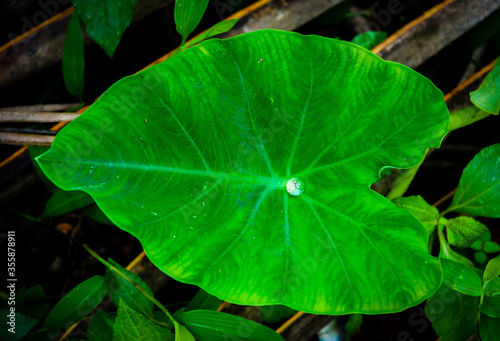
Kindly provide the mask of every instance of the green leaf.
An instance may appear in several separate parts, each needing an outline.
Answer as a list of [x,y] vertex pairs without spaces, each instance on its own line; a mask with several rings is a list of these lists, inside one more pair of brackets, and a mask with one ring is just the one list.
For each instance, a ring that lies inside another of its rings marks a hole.
[[429,235],[433,232],[439,221],[439,211],[434,207],[429,204],[420,196],[410,196],[408,197],[402,197],[396,198],[392,201],[395,205],[408,211],[414,215],[425,227]]
[[160,340],[165,341],[174,340],[174,335],[168,330],[156,324],[133,309],[127,306],[124,300],[120,300],[119,306],[114,326],[114,330],[113,341],[128,341],[132,340],[137,341],[158,341]]
[[46,152],[49,148],[50,147],[33,146],[28,148],[29,155],[36,172],[40,179],[47,188],[48,189],[52,192],[53,192],[58,189],[57,188],[46,176],[40,168],[38,162],[36,162],[35,158],[41,155]]
[[194,30],[198,25],[201,20],[209,2],[208,0],[176,0],[175,3],[174,14],[174,18],[176,25],[177,32],[181,35],[182,39],[181,46],[185,43],[187,38]]
[[500,256],[497,256],[497,257],[490,260],[487,265],[484,272],[483,279],[484,282],[488,282],[497,277],[500,275]]
[[481,251],[479,252],[477,252],[474,254],[476,262],[480,264],[482,264],[486,262],[487,260],[487,254]]
[[137,0],[122,0],[118,1],[112,0],[72,0],[75,10],[83,22],[88,33],[92,38],[107,54],[111,59],[125,30],[129,26],[134,14]]
[[485,78],[478,90],[470,93],[470,97],[471,101],[479,108],[494,115],[498,115],[500,110],[500,60],[499,60]]
[[57,135],[51,149],[37,159],[45,173],[62,188],[86,190],[114,223],[140,240],[150,260],[160,269],[177,280],[199,286],[214,296],[239,304],[265,305],[282,304],[297,310],[327,314],[394,312],[413,306],[432,294],[440,284],[442,276],[437,259],[428,254],[428,234],[418,220],[369,188],[370,184],[378,180],[382,169],[411,167],[420,162],[427,148],[439,145],[448,125],[448,113],[441,93],[430,81],[403,65],[384,61],[370,52],[353,44],[326,38],[273,30],[262,30],[224,40],[212,39],[201,43],[166,61],[116,83],[93,105]]
[[0,326],[0,340],[7,340],[11,341],[18,340],[22,339],[37,323],[39,319],[10,310],[11,307],[4,309],[0,309],[0,314],[2,317],[2,323]]
[[485,296],[484,299],[483,303],[480,308],[482,313],[494,318],[500,318],[500,294],[496,294],[498,295],[490,296]]
[[[126,303],[128,307],[146,316],[153,316],[153,303],[131,283],[111,269],[107,268],[106,271],[106,276],[108,280],[108,293],[113,303],[118,306],[121,299]],[[115,267],[126,276],[153,296],[153,294],[151,290],[143,280],[136,274],[127,270],[120,265],[108,257],[108,262]]]
[[114,318],[108,315],[105,311],[100,310],[96,312],[96,313],[89,324],[87,328],[86,336],[88,341],[92,341],[113,340],[113,334]]
[[479,328],[480,336],[482,341],[497,341],[500,334],[500,319],[490,317],[486,315],[482,314],[480,320]]
[[355,314],[351,315],[346,323],[345,327],[345,331],[344,338],[347,339],[351,338],[351,337],[359,331],[362,326],[363,322],[363,315],[359,314]]
[[[184,326],[183,325],[177,324],[176,326],[175,337],[175,341],[196,341],[195,339],[189,330]],[[208,340],[203,340],[206,341]]]
[[283,338],[273,330],[261,324],[245,319],[241,317],[213,311],[205,310],[196,310],[183,313],[178,318],[179,322],[189,330],[195,338],[205,341],[224,341],[230,339],[240,339],[244,334],[244,339],[248,341],[259,341],[263,340],[270,341],[283,341]]
[[64,82],[69,93],[79,98],[82,103],[82,99],[84,86],[84,52],[82,33],[78,16],[74,13],[71,17],[66,34],[62,57],[62,65]]
[[210,28],[196,37],[191,40],[184,45],[186,47],[197,44],[204,40],[212,37],[226,32],[230,30],[236,23],[239,19],[228,19],[230,20],[225,20],[218,23],[214,25]]
[[80,210],[83,212],[83,213],[92,219],[100,223],[107,225],[114,225],[112,221],[108,218],[96,204],[92,204]]
[[68,327],[81,320],[99,304],[107,293],[106,284],[106,278],[103,276],[95,276],[86,280],[78,285],[61,299],[52,309],[47,316],[44,323],[46,327],[57,329]]
[[485,242],[483,248],[484,252],[489,253],[495,253],[500,252],[500,245],[495,242],[487,241],[489,242]]
[[490,113],[481,110],[476,107],[471,105],[471,106],[455,111],[450,114],[450,118],[449,131],[453,131],[457,129],[462,128],[490,116]]
[[457,291],[466,295],[475,296],[480,296],[483,294],[482,281],[481,277],[473,270],[467,267],[461,263],[451,260],[445,259],[441,259],[441,265],[443,270],[444,276],[443,281],[451,288]]
[[184,310],[186,311],[202,309],[207,310],[217,310],[222,302],[223,301],[209,294],[202,289],[200,289],[193,299],[189,303]]
[[367,31],[357,35],[353,38],[351,42],[358,45],[370,50],[382,42],[387,38],[387,32],[379,31]]
[[499,172],[500,160],[500,144],[495,144],[480,151],[466,167],[460,180],[458,188],[451,205],[445,212],[456,211],[467,214],[495,218],[500,217],[500,176]]
[[49,309],[50,308],[47,296],[44,291],[40,285],[36,285],[27,289],[23,287],[17,292],[16,297],[16,311],[18,312],[34,318],[38,320],[42,319]]
[[298,312],[297,311],[286,306],[280,305],[272,305],[268,306],[264,306],[260,307],[261,312],[263,319],[266,323],[273,323],[278,322],[287,318],[288,318]]
[[473,268],[474,264],[467,258],[459,254],[452,249],[447,242],[446,239],[441,231],[439,232],[440,248],[440,252],[439,257],[443,259],[446,259],[455,261],[463,264],[464,265],[469,268]]
[[500,277],[497,277],[487,283],[485,291],[486,291],[486,295],[490,295],[489,296],[499,293],[500,293]]
[[471,246],[473,243],[475,241],[485,234],[488,229],[485,225],[474,219],[470,217],[464,216],[460,216],[460,217],[449,219],[447,225],[447,235],[449,244],[457,247],[464,248]]
[[425,312],[433,327],[436,333],[440,336],[442,341],[453,341],[466,340],[471,334],[476,334],[479,298],[462,294],[452,289],[444,283],[439,290],[426,302]]
[[45,206],[44,212],[42,214],[41,219],[59,216],[87,206],[94,202],[91,196],[85,192],[81,191],[68,191],[57,189],[56,190],[49,200],[47,202]]

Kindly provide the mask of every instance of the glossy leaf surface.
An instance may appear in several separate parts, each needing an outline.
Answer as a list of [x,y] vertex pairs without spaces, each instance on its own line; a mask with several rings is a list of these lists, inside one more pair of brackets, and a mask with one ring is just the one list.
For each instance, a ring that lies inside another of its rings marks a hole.
[[262,340],[271,341],[283,341],[283,338],[273,330],[265,326],[238,316],[207,310],[195,310],[181,314],[178,318],[179,322],[183,324],[192,334],[197,339],[205,341],[220,341],[236,339],[243,339],[249,341],[258,341]]
[[99,304],[107,293],[106,280],[104,276],[94,276],[79,284],[67,294],[54,306],[45,319],[45,326],[56,329],[61,328],[68,327],[81,320]]
[[70,19],[65,39],[62,59],[63,79],[69,93],[77,97],[82,101],[82,98],[84,86],[84,52],[83,41],[79,18],[77,14],[73,14]]
[[481,306],[481,312],[491,317],[498,318],[500,318],[500,294],[496,294],[498,295],[490,296],[486,296],[482,305]]
[[212,37],[226,32],[230,30],[236,23],[239,19],[228,19],[230,20],[225,20],[218,23],[214,25],[210,28],[198,36],[194,38],[185,44],[186,47],[196,44],[204,40]]
[[265,29],[225,40],[213,39],[199,44],[164,62],[116,83],[89,109],[58,134],[51,149],[38,159],[44,171],[61,188],[86,190],[116,225],[136,236],[155,265],[177,280],[198,285],[211,294],[234,303],[261,305],[282,304],[309,312],[339,314],[358,312],[393,312],[417,304],[433,293],[440,284],[441,274],[437,261],[427,253],[427,233],[418,220],[369,188],[385,167],[409,168],[420,162],[426,148],[439,145],[448,125],[448,113],[441,93],[430,81],[403,65],[384,61],[368,51],[352,44],[325,38]]
[[111,59],[125,30],[129,26],[134,14],[137,0],[122,0],[118,1],[112,0],[72,0],[76,12],[83,22],[88,33],[92,38],[106,53]]
[[499,60],[485,78],[477,91],[471,92],[470,97],[472,102],[479,108],[494,115],[498,115],[500,110],[500,60]]
[[164,328],[156,324],[141,314],[136,312],[135,310],[127,306],[123,300],[120,300],[119,306],[114,326],[113,341],[128,341],[132,340],[139,341],[174,341],[174,335]]
[[500,275],[500,256],[497,256],[489,261],[486,267],[484,272],[483,279],[484,282],[488,282],[492,280]]
[[429,234],[433,232],[438,223],[439,219],[439,213],[437,209],[429,204],[420,196],[410,196],[408,197],[404,197],[394,198],[393,203],[397,206],[403,208],[407,210],[415,216],[424,226]]
[[468,214],[494,218],[500,217],[500,144],[496,144],[486,148],[479,152],[467,166],[464,171],[460,180],[458,188],[451,205],[446,211],[456,211]]
[[451,288],[461,293],[472,296],[480,296],[483,294],[481,277],[473,270],[469,268],[461,263],[451,260],[445,259],[441,259],[441,265],[443,270],[444,276],[443,282]]

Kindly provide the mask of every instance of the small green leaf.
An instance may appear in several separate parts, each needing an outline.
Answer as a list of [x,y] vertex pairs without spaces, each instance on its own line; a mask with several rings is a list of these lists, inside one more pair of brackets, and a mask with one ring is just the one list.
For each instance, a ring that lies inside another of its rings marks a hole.
[[495,242],[489,241],[488,241],[484,243],[483,247],[483,251],[487,253],[495,253],[500,252],[500,245]]
[[184,45],[186,47],[196,44],[204,40],[212,37],[226,32],[230,30],[236,23],[239,19],[228,19],[230,20],[225,20],[217,23],[207,30]]
[[367,31],[357,35],[353,38],[351,42],[358,45],[370,50],[382,42],[387,38],[387,32],[381,31]]
[[268,306],[261,306],[260,308],[261,312],[264,322],[269,323],[273,323],[278,322],[293,315],[298,312],[297,311],[286,306],[282,305],[270,305]]
[[223,341],[234,338],[236,339],[241,338],[241,334],[244,333],[246,341],[283,341],[283,338],[273,330],[261,324],[236,316],[218,312],[205,310],[196,310],[183,313],[178,318],[179,322],[183,324],[196,338],[205,341]]
[[479,330],[481,341],[497,341],[500,334],[500,319],[490,317],[486,315],[482,314],[480,318]]
[[455,261],[461,263],[467,267],[469,268],[473,268],[474,264],[470,260],[454,251],[449,245],[446,240],[446,239],[441,231],[439,234],[440,246],[440,252],[439,257],[443,259],[446,259]]
[[86,336],[88,341],[93,341],[112,340],[113,338],[114,317],[109,316],[105,311],[99,310],[93,317],[87,328]]
[[463,294],[473,296],[480,296],[483,294],[482,281],[480,276],[474,271],[461,263],[451,260],[445,259],[441,259],[441,265],[443,270],[444,276],[443,282],[451,288]]
[[84,86],[84,64],[83,41],[79,18],[75,12],[71,17],[65,39],[62,57],[62,65],[64,82],[69,93],[79,98],[82,103],[82,98]]
[[122,0],[118,1],[112,0],[72,0],[76,12],[83,22],[88,33],[92,38],[107,54],[110,58],[113,57],[114,53],[125,30],[129,26],[134,14],[137,0]]
[[438,223],[439,219],[439,211],[434,207],[427,203],[422,197],[418,195],[419,196],[400,197],[396,198],[392,201],[395,205],[399,207],[407,210],[411,213],[423,224],[427,231],[429,235],[433,232]]
[[451,205],[445,212],[456,211],[467,214],[495,218],[500,217],[500,176],[499,172],[500,166],[500,144],[495,144],[480,151],[466,167],[460,180],[458,188]]
[[73,211],[90,205],[94,202],[92,198],[86,193],[82,191],[65,191],[61,189],[57,189],[51,197],[47,202],[45,206],[44,212],[42,214],[41,219],[59,216]]
[[181,46],[185,43],[187,38],[194,30],[198,25],[201,20],[209,2],[208,0],[176,0],[175,3],[174,14],[174,18],[176,25],[177,32],[181,35],[182,39]]
[[[111,269],[107,268],[106,271],[106,276],[108,280],[108,293],[113,303],[114,303],[117,307],[122,299],[128,307],[146,316],[153,316],[153,303],[131,283]],[[120,265],[108,257],[108,262],[115,267],[126,276],[153,296],[153,294],[151,290],[143,280],[136,274],[127,270]]]
[[86,280],[78,285],[61,299],[52,309],[47,316],[44,323],[46,327],[57,329],[68,327],[81,320],[99,304],[107,293],[106,282],[106,278],[103,276],[95,276]]
[[500,277],[497,277],[487,283],[486,288],[486,295],[491,296],[500,293]]
[[478,264],[482,264],[486,262],[487,260],[487,254],[481,251],[474,253],[474,255],[475,259]]
[[471,101],[479,108],[494,115],[498,115],[500,110],[500,60],[499,60],[485,78],[478,90],[470,93],[470,97]]
[[500,256],[497,256],[489,261],[485,269],[483,277],[483,281],[486,283],[499,276],[500,274]]
[[346,323],[345,328],[345,333],[344,338],[347,339],[351,338],[362,326],[363,322],[363,315],[359,314],[355,314],[351,315]]
[[443,283],[440,289],[426,302],[425,311],[428,318],[431,322],[436,333],[441,337],[442,341],[450,341],[465,340],[471,335],[476,333],[479,298],[462,294],[452,289]]
[[175,333],[175,341],[196,341],[194,337],[188,329],[184,326],[177,323]]
[[0,309],[0,316],[2,316],[2,322],[0,326],[0,340],[6,340],[13,341],[22,339],[37,323],[38,319],[7,309]]
[[36,172],[40,179],[46,187],[48,189],[52,192],[53,192],[59,188],[56,186],[51,182],[40,168],[39,164],[35,160],[35,158],[41,155],[46,152],[49,148],[50,147],[34,146],[28,148],[29,153],[31,161],[34,167]]
[[24,286],[22,292],[18,292],[16,296],[16,311],[39,320],[46,314],[50,307],[47,296],[43,289],[40,285],[36,285],[27,289]]
[[471,246],[471,245],[488,231],[488,229],[485,225],[474,219],[470,217],[464,216],[460,216],[460,217],[449,219],[447,225],[447,235],[449,244],[457,247],[464,248]]
[[195,296],[188,304],[185,309],[185,311],[198,310],[198,309],[209,310],[217,310],[222,302],[222,301],[214,296],[209,294],[202,289],[199,289],[198,293]]
[[496,294],[498,295],[489,296],[485,296],[484,299],[483,303],[480,308],[482,313],[494,318],[500,318],[500,294]]
[[127,305],[124,301],[120,299],[118,310],[114,325],[113,341],[132,341],[130,340],[139,341],[174,341],[174,335],[168,330],[156,324],[133,309],[127,306]]

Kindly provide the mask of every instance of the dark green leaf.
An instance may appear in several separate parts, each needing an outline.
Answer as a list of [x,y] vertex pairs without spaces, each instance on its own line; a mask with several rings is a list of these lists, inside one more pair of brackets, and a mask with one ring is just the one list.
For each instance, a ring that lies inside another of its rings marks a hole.
[[485,296],[484,299],[483,303],[480,308],[482,313],[494,318],[500,318],[500,294],[496,294],[498,295],[490,296]]
[[500,319],[490,317],[486,315],[482,314],[480,320],[479,330],[482,341],[497,341],[500,334]]
[[68,327],[81,320],[99,304],[107,293],[106,284],[106,278],[102,276],[94,276],[78,285],[61,299],[51,310],[45,319],[45,326],[56,329]]
[[446,226],[447,228],[447,235],[449,244],[458,247],[465,248],[471,246],[473,243],[475,241],[485,234],[488,229],[485,225],[474,219],[470,217],[464,216],[460,216],[460,217],[449,219]]
[[49,148],[50,147],[33,146],[28,148],[30,158],[37,174],[45,186],[52,192],[53,192],[58,189],[57,188],[46,176],[40,168],[39,164],[35,160],[35,158],[46,152]]
[[463,341],[476,332],[477,324],[478,308],[479,298],[462,294],[452,289],[444,283],[441,288],[427,301],[425,311],[428,318],[431,322],[436,333],[440,336],[442,341]]
[[490,281],[500,275],[500,256],[497,256],[489,261],[485,269],[483,277],[483,281],[486,282]]
[[358,45],[370,50],[382,42],[387,38],[387,32],[377,31],[367,31],[357,35],[353,38],[351,42]]
[[80,23],[78,16],[74,13],[71,18],[69,24],[66,34],[62,57],[62,65],[64,82],[69,93],[77,97],[82,101],[82,98],[84,86],[84,64],[83,41]]
[[204,40],[225,32],[229,31],[236,23],[239,19],[232,19],[228,20],[225,20],[218,23],[213,26],[201,34],[185,44],[185,47],[187,47],[198,43]]
[[177,31],[182,37],[181,47],[183,46],[189,34],[193,32],[200,22],[207,7],[209,2],[208,0],[176,0],[175,3],[174,14],[174,18],[176,26]]
[[109,57],[112,57],[126,28],[129,26],[134,14],[137,0],[122,0],[118,1],[112,0],[72,0],[76,12],[84,23],[86,30],[95,42],[106,52]]
[[174,341],[174,335],[168,330],[156,324],[144,316],[128,306],[123,300],[120,300],[118,311],[115,321],[114,330],[113,341],[132,341],[130,340],[139,341]]
[[50,307],[47,296],[43,289],[40,285],[36,285],[27,289],[23,287],[25,289],[21,292],[17,291],[16,300],[16,311],[39,320],[46,314]]
[[102,211],[96,204],[92,204],[82,209],[82,212],[89,217],[94,220],[100,223],[107,225],[114,225],[112,222]]
[[113,340],[113,334],[114,318],[110,317],[105,311],[99,310],[95,314],[87,328],[86,336],[88,341],[94,341]]
[[[421,161],[427,148],[439,145],[448,125],[448,113],[441,93],[430,81],[403,65],[384,61],[370,52],[353,44],[321,37],[273,30],[261,30],[225,40],[212,39],[201,43],[166,61],[116,83],[95,104],[57,135],[51,149],[38,159],[44,171],[63,189],[85,189],[116,225],[138,237],[152,262],[170,276],[180,281],[198,285],[211,294],[231,302],[258,305],[283,304],[295,309],[314,313],[343,314],[357,312],[394,312],[417,304],[433,293],[440,284],[442,275],[436,259],[428,254],[428,234],[418,220],[369,188],[370,184],[378,180],[382,169],[412,167]],[[293,197],[301,189],[295,176],[305,181],[305,193]],[[92,153],[78,151],[83,146]]]
[[222,302],[223,301],[209,294],[202,289],[200,289],[193,299],[189,303],[186,307],[185,311],[196,310],[200,309],[209,310],[217,310]]
[[479,251],[474,254],[476,262],[480,264],[482,264],[486,262],[487,260],[487,254],[481,251]]
[[438,223],[439,219],[439,213],[437,209],[429,204],[420,196],[410,196],[408,197],[403,197],[395,198],[393,201],[394,204],[399,207],[407,210],[415,216],[424,226],[429,234],[433,232]]
[[451,205],[446,211],[456,211],[472,215],[496,218],[500,217],[500,176],[499,172],[500,166],[500,144],[495,144],[480,151],[466,167],[460,180],[458,188]]
[[0,309],[0,316],[2,316],[2,322],[0,326],[0,340],[13,341],[22,339],[36,324],[38,321],[38,319],[10,310],[10,307],[5,309]]
[[41,219],[59,216],[87,206],[94,202],[90,195],[85,192],[81,191],[65,191],[58,188],[47,202],[45,206],[44,212],[42,214]]
[[480,86],[478,90],[470,93],[471,102],[472,102],[479,108],[494,115],[498,115],[500,110],[500,60],[496,62],[496,63],[492,71],[490,71]]
[[[128,307],[146,316],[153,316],[153,303],[138,289],[131,283],[111,269],[107,268],[106,271],[106,276],[108,280],[108,294],[115,305],[118,306],[121,299],[126,303]],[[151,290],[143,280],[136,274],[127,270],[113,260],[108,258],[108,262],[115,267],[122,273],[153,296],[153,294]]]
[[286,306],[280,305],[272,305],[268,306],[263,306],[260,308],[263,319],[266,323],[273,323],[278,322],[291,316],[298,312],[297,311]]
[[196,310],[183,313],[178,318],[179,322],[187,328],[192,333],[195,338],[205,341],[222,341],[234,339],[243,339],[249,341],[259,341],[263,340],[270,341],[283,341],[282,337],[274,331],[265,326],[241,317],[213,311],[205,310]]
[[349,318],[345,326],[345,333],[344,337],[347,339],[351,338],[362,326],[363,322],[363,315],[359,314],[354,314],[349,317]]
[[483,293],[482,284],[482,280],[480,276],[474,271],[461,263],[451,260],[445,259],[441,259],[441,265],[443,270],[444,276],[444,283],[446,284],[451,288],[457,291],[466,295],[475,296],[481,296]]
[[483,247],[483,251],[487,253],[495,253],[500,252],[500,245],[494,242],[488,241],[489,242],[485,242]]

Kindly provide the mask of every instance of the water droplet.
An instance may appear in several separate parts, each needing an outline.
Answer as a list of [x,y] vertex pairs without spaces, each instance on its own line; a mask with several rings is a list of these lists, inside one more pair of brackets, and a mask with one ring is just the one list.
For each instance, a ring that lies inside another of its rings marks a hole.
[[305,183],[302,179],[295,177],[287,181],[286,188],[288,193],[292,196],[297,196],[303,193],[305,189]]
[[193,219],[196,219],[197,216],[193,216]]
[[153,215],[157,216],[158,214],[156,212],[152,212]]
[[202,206],[205,206],[205,202],[202,202]]

